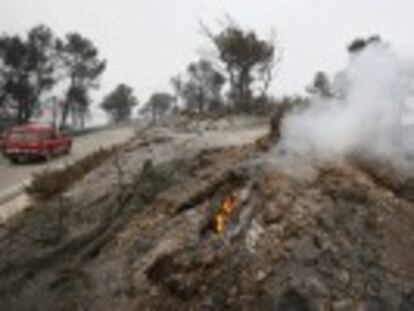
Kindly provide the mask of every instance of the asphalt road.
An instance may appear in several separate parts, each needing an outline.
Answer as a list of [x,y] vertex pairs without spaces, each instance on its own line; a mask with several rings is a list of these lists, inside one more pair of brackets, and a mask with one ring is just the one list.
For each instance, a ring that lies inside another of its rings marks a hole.
[[33,174],[46,169],[52,169],[61,165],[75,161],[77,159],[81,158],[102,147],[108,147],[123,142],[132,137],[134,131],[132,127],[121,127],[104,130],[74,138],[74,142],[71,154],[67,156],[57,158],[47,162],[24,164],[12,164],[0,155],[0,195],[12,189],[17,187],[27,181]]

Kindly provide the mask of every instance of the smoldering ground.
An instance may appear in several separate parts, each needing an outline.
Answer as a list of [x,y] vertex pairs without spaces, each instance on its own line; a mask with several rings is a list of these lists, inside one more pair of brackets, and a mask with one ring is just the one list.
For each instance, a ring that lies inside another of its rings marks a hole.
[[292,112],[286,116],[282,125],[282,138],[276,149],[276,152],[305,155],[323,162],[340,162],[350,157],[361,157],[374,160],[384,160],[399,164],[406,154],[410,152],[407,131],[410,131],[410,118],[413,119],[413,113],[409,107],[414,105],[412,101],[414,86],[414,62],[403,57],[389,45],[380,41],[369,45],[361,51],[350,55],[348,67],[336,74],[333,83],[333,97],[327,97],[314,96],[308,108]]

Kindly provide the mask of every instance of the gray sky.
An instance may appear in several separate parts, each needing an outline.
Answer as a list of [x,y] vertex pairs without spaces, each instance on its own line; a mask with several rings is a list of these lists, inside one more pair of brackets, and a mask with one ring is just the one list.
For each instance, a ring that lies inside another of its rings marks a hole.
[[219,20],[229,13],[240,25],[254,29],[266,37],[274,27],[284,50],[284,59],[272,90],[277,94],[301,92],[317,70],[324,70],[331,74],[344,66],[347,58],[345,47],[353,37],[377,33],[394,45],[407,51],[414,51],[414,1],[410,0],[229,0],[185,0],[169,1],[153,0],[149,1],[139,0],[0,0],[0,31],[11,33],[23,33],[36,24],[43,23],[49,25],[57,34],[62,35],[69,31],[78,31],[92,39],[100,49],[102,56],[108,60],[108,67],[103,79],[100,93],[108,91],[119,82],[124,82],[133,86],[142,103],[152,91],[168,89],[170,77],[183,70],[188,63],[196,59],[201,48],[208,46],[200,30],[199,20],[216,29]]

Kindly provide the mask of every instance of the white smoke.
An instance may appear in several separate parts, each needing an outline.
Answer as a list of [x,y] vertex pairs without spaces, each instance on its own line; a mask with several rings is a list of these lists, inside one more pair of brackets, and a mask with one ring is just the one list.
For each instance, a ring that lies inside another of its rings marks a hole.
[[279,145],[278,149],[288,153],[303,154],[314,157],[319,160],[335,161],[342,160],[348,156],[358,154],[370,158],[392,159],[402,154],[409,144],[406,140],[409,135],[403,131],[409,131],[409,116],[413,120],[414,113],[409,110],[414,91],[414,62],[407,60],[400,56],[387,45],[380,42],[376,42],[369,45],[362,51],[350,57],[348,68],[337,74],[333,85],[335,96],[329,99],[314,98],[308,109],[292,113],[285,118],[282,128],[282,139]]

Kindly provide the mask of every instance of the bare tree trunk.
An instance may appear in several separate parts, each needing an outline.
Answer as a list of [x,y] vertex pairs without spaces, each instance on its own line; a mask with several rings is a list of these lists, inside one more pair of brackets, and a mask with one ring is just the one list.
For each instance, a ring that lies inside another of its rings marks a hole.
[[239,78],[239,82],[240,100],[241,104],[242,112],[246,113],[250,113],[251,111],[251,97],[250,86],[251,82],[250,75],[250,69],[251,68],[247,67],[241,70]]
[[152,107],[152,122],[154,125],[157,121],[157,112],[155,107]]
[[70,102],[66,101],[65,101],[62,108],[62,113],[60,125],[60,129],[61,129],[66,125],[68,114],[69,116]]
[[24,122],[24,108],[22,103],[20,101],[17,106],[17,120],[16,120],[18,124],[23,124]]
[[200,88],[199,87],[198,94],[198,102],[199,110],[199,114],[203,114],[205,109],[205,97],[202,89]]
[[227,67],[227,72],[229,73],[230,83],[230,90],[232,106],[232,110],[235,111],[237,110],[237,91],[235,75],[233,71],[230,67]]

